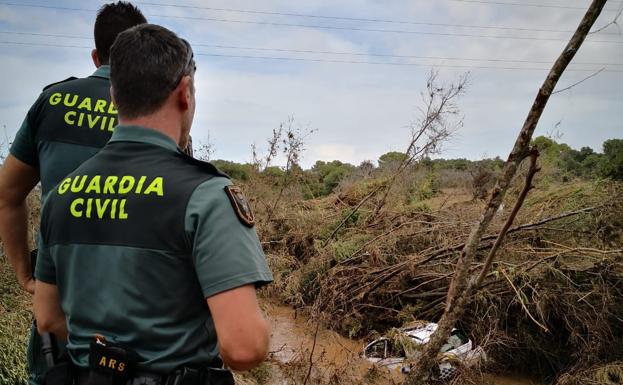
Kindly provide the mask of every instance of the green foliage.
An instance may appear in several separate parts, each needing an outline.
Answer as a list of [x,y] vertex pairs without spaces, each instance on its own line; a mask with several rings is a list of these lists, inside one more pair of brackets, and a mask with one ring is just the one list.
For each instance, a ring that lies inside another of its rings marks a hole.
[[271,177],[276,179],[283,178],[285,174],[285,172],[281,167],[275,166],[270,166],[263,170],[262,174],[267,175],[265,176]]
[[604,158],[601,164],[601,175],[617,180],[623,180],[623,139],[611,139],[604,142],[603,145]]
[[399,164],[407,158],[407,154],[401,152],[394,151],[383,154],[379,157],[378,162],[380,168],[384,168],[390,166]]
[[558,143],[552,139],[541,136],[533,139],[533,145],[536,145],[541,154],[540,158],[540,162],[557,173],[565,181],[572,177],[581,177],[587,179],[592,179],[599,176],[619,180],[623,180],[623,140],[619,139],[612,139],[608,140],[603,143],[603,154],[596,153],[589,147],[582,147],[579,151],[574,149],[563,143]]
[[412,202],[409,208],[411,212],[420,212],[430,213],[433,211],[430,205],[424,202]]
[[412,205],[416,204],[421,201],[429,199],[433,197],[439,193],[441,189],[440,181],[437,173],[431,171],[427,172],[423,180],[417,181],[416,183],[410,191],[410,197],[408,204]]
[[370,236],[363,234],[356,234],[351,237],[343,240],[338,240],[331,244],[334,259],[336,262],[340,262],[351,257],[356,252],[360,250],[370,238]]
[[431,161],[435,170],[447,170],[466,171],[469,169],[473,162],[464,158],[454,159],[445,159],[441,158],[439,159],[435,159]]
[[220,170],[224,172],[232,178],[237,180],[246,181],[248,180],[254,169],[254,166],[250,164],[242,164],[234,162],[219,159],[211,162],[214,165]]
[[355,171],[356,167],[350,164],[335,160],[331,162],[317,161],[311,169],[309,173],[309,187],[314,195],[315,196],[326,196],[332,193],[342,180],[351,175]]

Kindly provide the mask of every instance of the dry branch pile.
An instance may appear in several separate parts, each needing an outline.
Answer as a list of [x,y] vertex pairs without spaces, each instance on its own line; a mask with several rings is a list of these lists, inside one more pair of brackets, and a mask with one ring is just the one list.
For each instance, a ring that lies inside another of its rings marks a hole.
[[[459,324],[480,344],[485,346],[497,369],[527,371],[552,378],[567,370],[579,371],[601,364],[623,359],[623,351],[611,347],[623,343],[623,296],[623,185],[607,182],[577,182],[572,184],[541,187],[532,192],[498,252],[499,257],[480,289],[472,296],[469,310]],[[376,197],[369,198],[328,243],[324,241],[367,195],[360,191],[377,187],[365,179],[357,189],[350,185],[337,195],[323,200],[305,201],[289,205],[289,210],[270,222],[260,221],[261,232],[277,280],[270,293],[295,306],[331,314],[329,326],[347,335],[367,335],[372,331],[381,332],[416,319],[438,320],[443,311],[447,292],[457,258],[472,223],[478,219],[482,203],[472,200],[454,201],[449,193],[424,201],[422,206],[404,205],[399,188],[387,200],[393,203],[371,221]],[[479,271],[510,210],[497,213],[489,233],[480,245],[477,259],[471,266],[471,271]],[[520,191],[523,177],[519,176],[507,199],[510,207]],[[545,184],[537,178],[536,186]],[[347,196],[355,193],[358,199]]]

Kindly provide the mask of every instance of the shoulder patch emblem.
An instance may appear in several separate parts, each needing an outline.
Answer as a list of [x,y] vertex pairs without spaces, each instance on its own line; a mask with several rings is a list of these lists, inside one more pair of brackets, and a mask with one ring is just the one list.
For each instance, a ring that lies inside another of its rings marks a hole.
[[255,218],[248,201],[244,196],[240,188],[234,185],[230,185],[225,187],[224,189],[230,201],[239,220],[246,226],[252,228],[255,224]]

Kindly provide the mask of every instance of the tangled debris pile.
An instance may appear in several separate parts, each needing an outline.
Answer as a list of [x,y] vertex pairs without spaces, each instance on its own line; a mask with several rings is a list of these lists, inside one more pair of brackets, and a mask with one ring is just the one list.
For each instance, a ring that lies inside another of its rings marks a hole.
[[[527,200],[499,253],[499,260],[471,301],[470,310],[458,326],[485,348],[492,362],[491,370],[518,371],[567,384],[572,373],[588,377],[600,365],[612,365],[623,358],[623,351],[611,347],[623,344],[623,306],[621,302],[623,283],[623,185],[614,182],[598,181],[561,184],[549,182],[546,174],[535,184],[540,187]],[[373,217],[374,198],[360,204],[382,181],[363,180],[342,186],[338,195],[323,199],[290,203],[289,209],[269,222],[260,222],[260,228],[276,278],[276,283],[267,295],[277,296],[287,303],[311,311],[331,314],[327,325],[349,336],[364,336],[401,326],[416,319],[436,320],[441,315],[457,255],[471,223],[477,219],[481,203],[458,189],[446,189],[415,204],[405,202],[398,187],[388,202],[394,202],[379,215]],[[481,264],[507,214],[501,210],[480,246],[481,260],[474,263],[473,270]]]

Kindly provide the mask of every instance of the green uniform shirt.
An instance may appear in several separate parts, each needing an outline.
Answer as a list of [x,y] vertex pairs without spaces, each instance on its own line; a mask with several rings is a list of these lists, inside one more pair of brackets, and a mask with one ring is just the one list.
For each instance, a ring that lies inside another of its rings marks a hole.
[[209,364],[218,354],[215,329],[205,298],[247,284],[262,285],[272,280],[255,230],[243,221],[226,191],[231,181],[210,164],[195,160],[183,154],[170,138],[154,130],[133,126],[118,126],[110,141],[100,152],[69,175],[50,194],[43,208],[41,229],[42,241],[36,272],[36,279],[58,286],[69,332],[68,350],[76,365],[87,366],[88,345],[96,333],[125,345],[140,355],[139,369],[167,373],[182,365],[199,366]]
[[114,127],[117,123],[117,112],[112,104],[109,89],[109,66],[105,65],[98,68],[90,77],[79,79],[73,78],[47,86],[30,109],[20,128],[10,149],[12,155],[26,164],[39,169],[43,198],[64,177],[79,166],[83,162],[93,156],[109,140]]

